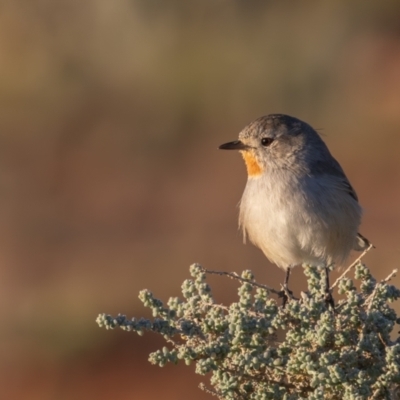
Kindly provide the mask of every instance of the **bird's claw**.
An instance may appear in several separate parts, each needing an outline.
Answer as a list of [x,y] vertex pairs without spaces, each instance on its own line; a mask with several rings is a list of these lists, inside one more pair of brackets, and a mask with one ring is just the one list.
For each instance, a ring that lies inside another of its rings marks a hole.
[[328,289],[327,293],[325,295],[325,300],[327,307],[331,307],[332,310],[334,310],[335,305],[333,297],[330,290]]
[[293,292],[286,287],[283,286],[281,291],[278,294],[278,298],[282,298],[282,308],[285,308],[285,306],[289,299],[293,299]]

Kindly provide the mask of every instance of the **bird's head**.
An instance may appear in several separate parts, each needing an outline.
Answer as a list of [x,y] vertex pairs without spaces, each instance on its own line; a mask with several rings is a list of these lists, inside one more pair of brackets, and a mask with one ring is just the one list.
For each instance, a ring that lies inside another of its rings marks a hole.
[[218,149],[231,150],[240,150],[246,164],[248,175],[251,178],[256,178],[262,175],[266,171],[272,169],[301,167],[305,163],[310,161],[313,157],[308,150],[311,149],[310,142],[314,142],[313,147],[325,147],[318,134],[307,124],[296,118],[281,114],[273,114],[261,117],[252,122],[240,132],[238,140],[222,144]]

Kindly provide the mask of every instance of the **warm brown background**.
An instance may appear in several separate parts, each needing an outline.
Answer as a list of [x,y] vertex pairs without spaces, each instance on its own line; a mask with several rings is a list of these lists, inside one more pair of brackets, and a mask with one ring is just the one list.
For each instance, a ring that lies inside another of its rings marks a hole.
[[[0,313],[0,397],[6,399],[120,399],[210,399],[195,386],[206,379],[195,375],[192,368],[169,366],[163,369],[147,364],[147,354],[163,345],[154,335],[137,336],[120,331],[109,332],[96,327],[95,318],[99,312],[149,316],[137,298],[138,290],[147,287],[163,299],[177,294],[192,262],[198,261],[208,268],[240,271],[250,267],[261,281],[277,286],[284,274],[269,264],[257,248],[243,245],[237,227],[237,205],[245,183],[245,169],[238,154],[217,151],[218,144],[234,139],[247,122],[266,113],[279,112],[295,115],[319,128],[334,155],[340,161],[358,193],[365,210],[362,232],[377,245],[365,260],[379,279],[400,264],[400,3],[396,1],[333,1],[329,2],[202,0],[195,1],[135,0],[5,0],[0,2]],[[212,279],[218,301],[232,301],[236,285],[217,277]],[[297,293],[305,285],[299,268],[292,282]]]

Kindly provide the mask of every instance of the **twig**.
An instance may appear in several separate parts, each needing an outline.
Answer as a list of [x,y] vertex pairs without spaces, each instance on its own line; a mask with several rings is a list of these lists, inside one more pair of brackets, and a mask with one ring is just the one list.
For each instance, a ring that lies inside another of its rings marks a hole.
[[252,285],[266,290],[270,292],[278,295],[282,293],[281,292],[266,285],[260,284],[252,280],[240,277],[237,273],[233,272],[217,271],[208,270],[204,268],[201,269],[206,273],[210,274],[214,274],[223,276],[227,276],[233,279],[239,280],[239,281],[248,283]]
[[376,399],[380,392],[380,391],[379,387],[378,389],[376,389],[370,398],[371,400]]
[[[276,371],[280,370],[280,372],[285,373],[285,368],[282,368],[274,366],[273,369],[266,367],[254,374],[244,373],[239,373],[234,369],[228,368],[224,368],[223,371],[227,372],[241,379],[245,378],[247,380],[253,380],[259,382],[266,382],[286,388],[288,390],[295,390],[299,388],[296,384],[285,381],[281,379],[279,381],[271,377],[270,378],[270,374],[271,370]],[[306,392],[313,392],[315,389],[308,385],[306,386],[302,386],[301,389]],[[247,399],[247,397],[244,398]]]
[[228,312],[229,310],[229,308],[228,307],[221,304],[215,303],[204,303],[206,306],[219,308],[223,310]]
[[[365,298],[364,305],[368,305],[367,310],[368,311],[370,310],[372,306],[372,302],[379,287],[383,284],[388,282],[389,281],[397,274],[398,270],[394,269],[387,277],[380,282],[376,284],[374,289],[372,293],[367,297],[366,295],[360,295],[360,298]],[[347,304],[347,300],[341,303],[336,307],[336,311],[337,311],[343,306]]]
[[[213,303],[202,303],[205,305],[209,307],[215,307],[223,310],[228,313],[229,313],[230,310],[229,307],[225,306],[221,304]],[[261,315],[260,313],[248,310],[247,312],[248,314],[259,318],[262,317],[262,313]]]
[[387,345],[383,339],[381,333],[378,333],[378,336],[381,342],[384,346],[385,347],[387,347]]
[[396,269],[394,269],[387,277],[380,282],[376,284],[374,289],[370,296],[365,300],[365,304],[368,304],[367,311],[369,311],[370,310],[372,306],[373,300],[376,294],[378,289],[384,284],[391,280],[396,274],[399,271]]
[[336,280],[330,288],[330,291],[332,291],[334,287],[338,286],[337,285],[343,278],[352,268],[358,264],[358,263],[365,255],[370,249],[374,247],[371,243],[366,250],[364,250],[362,254],[345,270]]
[[397,273],[398,271],[398,269],[394,269],[385,279],[381,281],[381,284],[389,282]]
[[213,396],[217,397],[222,400],[223,400],[223,396],[222,398],[219,393],[206,387],[203,383],[200,383],[199,386],[200,389]]

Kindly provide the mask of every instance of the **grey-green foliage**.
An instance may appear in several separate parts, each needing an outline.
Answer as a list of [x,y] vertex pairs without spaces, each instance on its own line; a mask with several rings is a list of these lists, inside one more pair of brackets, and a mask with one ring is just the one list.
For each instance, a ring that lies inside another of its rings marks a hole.
[[384,281],[377,283],[364,264],[359,263],[355,268],[355,280],[359,281],[359,291],[351,279],[344,277],[339,281],[338,290],[345,298],[337,302],[334,312],[326,300],[323,271],[312,267],[303,268],[308,280],[308,292],[302,294],[300,300],[291,299],[283,309],[266,289],[256,286],[251,271],[243,271],[238,292],[238,301],[228,306],[216,304],[206,281],[206,271],[197,263],[190,267],[191,279],[186,280],[182,286],[183,300],[171,297],[166,306],[147,290],[140,291],[139,299],[152,310],[154,320],[127,318],[123,315],[113,317],[103,314],[99,315],[97,322],[108,329],[117,327],[142,334],[145,330],[160,333],[166,340],[169,346],[150,354],[149,361],[162,367],[168,362],[176,363],[181,359],[187,364],[195,363],[197,374],[210,374],[210,388],[202,388],[222,399],[250,399],[255,400],[278,399],[390,399],[394,389],[400,382],[400,340],[393,342],[390,335],[398,320],[395,311],[387,304],[400,297],[400,290]]

